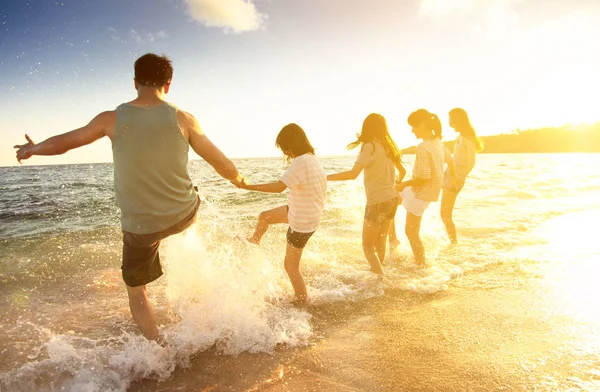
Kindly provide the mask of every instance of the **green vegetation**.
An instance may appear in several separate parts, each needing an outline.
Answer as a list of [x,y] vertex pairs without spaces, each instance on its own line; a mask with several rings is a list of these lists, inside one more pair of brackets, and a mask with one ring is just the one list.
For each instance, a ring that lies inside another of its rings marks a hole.
[[[573,152],[600,152],[600,122],[591,125],[575,126],[569,125],[561,127],[548,127],[544,128],[523,130],[517,129],[509,133],[492,136],[481,136],[484,146],[482,153],[550,153]],[[414,147],[403,150],[403,153],[410,154],[414,154]],[[452,150],[454,141],[451,141],[443,143]]]

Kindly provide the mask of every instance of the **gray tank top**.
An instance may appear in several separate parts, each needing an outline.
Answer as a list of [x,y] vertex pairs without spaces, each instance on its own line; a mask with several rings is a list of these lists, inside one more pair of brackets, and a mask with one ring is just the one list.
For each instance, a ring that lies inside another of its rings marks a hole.
[[189,145],[182,133],[177,120],[177,107],[169,103],[147,108],[134,106],[126,103],[117,107],[116,112],[117,118],[114,136],[112,143],[116,202],[121,211],[122,230],[136,234],[148,234],[161,231],[179,222],[193,211],[197,197],[187,170]]

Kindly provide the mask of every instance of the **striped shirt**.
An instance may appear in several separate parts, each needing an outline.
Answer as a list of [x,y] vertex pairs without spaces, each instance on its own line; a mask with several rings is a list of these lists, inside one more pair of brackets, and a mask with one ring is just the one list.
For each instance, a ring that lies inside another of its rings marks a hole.
[[416,197],[420,200],[434,202],[438,200],[441,191],[444,172],[444,163],[452,159],[450,151],[445,147],[440,139],[436,138],[435,139],[425,140],[416,147],[416,157],[412,179],[428,179],[424,185],[417,186],[413,186],[412,189]]
[[320,223],[325,201],[327,185],[327,177],[321,165],[318,160],[313,154],[308,153],[294,159],[292,163],[288,169],[280,179],[289,189],[288,202],[288,220],[290,228],[294,231],[302,233],[311,233],[317,230]]

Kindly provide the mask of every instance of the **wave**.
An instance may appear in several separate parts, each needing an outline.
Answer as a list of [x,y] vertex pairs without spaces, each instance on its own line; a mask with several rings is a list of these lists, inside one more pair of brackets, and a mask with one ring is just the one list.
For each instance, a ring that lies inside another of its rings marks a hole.
[[[229,232],[197,226],[192,230],[169,239],[162,250],[166,273],[162,289],[170,308],[167,324],[160,330],[168,346],[162,347],[139,336],[128,321],[116,329],[113,337],[96,339],[72,333],[56,334],[49,330],[43,330],[44,342],[30,355],[29,362],[5,374],[0,384],[10,391],[125,391],[132,382],[145,378],[166,380],[176,368],[189,366],[192,357],[211,348],[222,355],[236,355],[242,353],[272,353],[277,347],[290,348],[307,346],[314,338],[310,315],[317,309],[333,307],[340,303],[351,304],[397,291],[429,294],[447,290],[452,279],[465,273],[483,267],[479,254],[462,251],[440,244],[439,232],[430,232],[424,237],[429,248],[432,267],[425,269],[417,268],[412,262],[408,247],[404,244],[390,256],[384,268],[386,276],[383,280],[370,273],[366,261],[355,252],[360,249],[355,239],[341,240],[318,235],[303,256],[303,266],[311,301],[309,308],[296,308],[290,304],[291,288],[282,266],[284,236],[272,235],[260,248],[232,240]],[[80,317],[101,317],[83,313]]]

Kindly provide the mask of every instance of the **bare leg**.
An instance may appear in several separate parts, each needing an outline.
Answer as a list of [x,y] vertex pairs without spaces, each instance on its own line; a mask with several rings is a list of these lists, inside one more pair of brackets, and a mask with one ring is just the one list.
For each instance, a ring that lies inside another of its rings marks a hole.
[[379,275],[383,275],[383,271],[381,267],[381,263],[376,253],[375,248],[375,244],[380,232],[380,224],[366,220],[364,220],[362,238],[362,242],[363,250],[364,254],[368,261],[371,267],[370,270],[374,273]]
[[303,249],[294,247],[288,243],[287,245],[284,266],[294,290],[295,295],[298,301],[302,303],[306,301],[307,297],[307,291],[306,286],[300,271],[300,262],[303,251]]
[[445,227],[447,233],[450,240],[452,244],[457,244],[457,235],[455,226],[452,217],[456,199],[459,194],[451,191],[443,190],[441,204],[440,215]]
[[156,318],[152,306],[149,301],[146,292],[146,285],[134,287],[126,286],[128,294],[131,313],[138,327],[145,337],[150,340],[157,340],[159,336],[157,327]]
[[[380,225],[380,229],[377,237],[375,243],[375,249],[381,263],[382,265],[385,259],[386,253],[386,240],[393,221],[388,219],[383,221]],[[391,248],[391,243],[390,246]]]
[[425,263],[424,248],[419,233],[420,231],[421,217],[415,215],[411,213],[407,213],[405,230],[407,237],[409,241],[414,254],[416,263],[419,265],[424,265]]
[[390,221],[389,234],[389,243],[390,249],[392,249],[400,245],[400,242],[397,236],[397,234],[395,224],[395,219],[394,219]]
[[[397,234],[395,222],[395,218],[391,220],[389,231],[389,244],[390,250],[394,249],[400,245],[400,242],[397,236]],[[403,205],[402,204],[402,199],[403,201],[401,194],[398,195],[399,206]]]
[[259,244],[262,238],[271,224],[286,223],[288,222],[287,216],[288,212],[287,210],[287,206],[281,206],[271,210],[264,211],[259,214],[258,221],[256,226],[255,231],[252,237],[248,238],[248,241],[255,244]]

